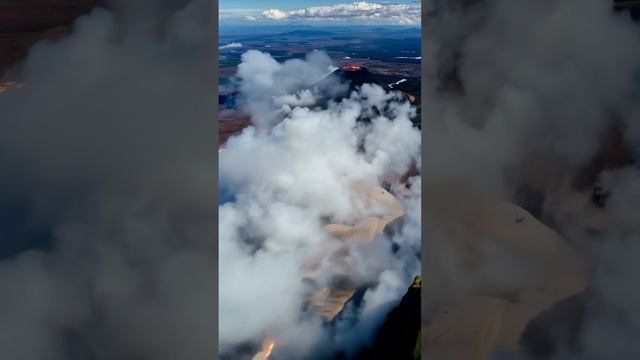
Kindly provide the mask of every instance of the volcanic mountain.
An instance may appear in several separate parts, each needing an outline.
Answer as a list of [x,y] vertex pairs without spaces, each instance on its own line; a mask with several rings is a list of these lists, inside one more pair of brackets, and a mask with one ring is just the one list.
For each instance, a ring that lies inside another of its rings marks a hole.
[[[325,108],[330,101],[334,101],[338,102],[342,99],[349,97],[353,91],[357,91],[365,84],[370,84],[379,86],[386,92],[395,94],[393,101],[404,102],[402,101],[410,102],[411,100],[408,95],[400,91],[393,89],[378,78],[365,67],[353,65],[346,65],[334,71],[313,85],[312,88],[315,93],[319,94],[320,102],[317,104]],[[391,117],[391,108],[387,106],[392,102],[389,99],[386,104],[381,108],[374,107],[375,114]],[[417,128],[420,128],[420,121],[419,112],[411,120]],[[360,117],[358,121],[369,121],[370,119],[366,117]]]
[[[338,101],[343,98],[348,98],[352,92],[358,89],[365,84],[373,84],[381,87],[387,92],[395,91],[393,89],[379,79],[365,67],[349,65],[340,68],[332,72],[328,75],[311,86],[314,91],[319,93],[321,99]],[[219,104],[228,108],[234,108],[242,101],[239,91],[219,95]],[[396,91],[404,97],[408,99],[408,96],[398,91]]]
[[[353,91],[356,91],[365,84],[371,84],[379,86],[385,90],[385,92],[390,92],[395,91],[379,79],[365,67],[353,65],[346,65],[334,71],[313,85],[312,88],[321,95],[320,97],[327,100],[339,101],[344,98],[348,98]],[[408,96],[400,92],[396,91],[401,96],[408,100]]]
[[349,93],[359,87],[365,84],[374,84],[381,87],[388,92],[393,90],[389,86],[383,83],[377,78],[365,67],[353,65],[348,65],[340,68],[331,73],[324,79],[320,82],[325,82],[337,79],[341,82],[349,84]]
[[[410,97],[406,94],[402,92],[391,88],[365,67],[353,65],[348,65],[337,69],[313,84],[309,88],[316,96],[319,100],[315,105],[325,109],[331,100],[337,102],[350,96],[352,92],[360,88],[365,84],[371,84],[379,86],[387,92],[394,92],[396,101],[410,101]],[[219,95],[218,100],[219,106],[227,110],[227,115],[242,107],[244,99],[242,95],[239,91],[231,91]],[[251,123],[246,114],[238,113],[230,117],[237,119],[242,117],[243,121],[239,122],[240,126],[231,126],[230,131],[225,131],[225,137],[219,139],[221,145],[230,136]],[[417,128],[421,129],[419,106],[415,115],[411,120]],[[229,128],[230,123],[226,120],[221,121],[221,128]],[[384,114],[390,109],[378,109],[378,113]],[[359,121],[366,121],[368,120],[360,117]]]

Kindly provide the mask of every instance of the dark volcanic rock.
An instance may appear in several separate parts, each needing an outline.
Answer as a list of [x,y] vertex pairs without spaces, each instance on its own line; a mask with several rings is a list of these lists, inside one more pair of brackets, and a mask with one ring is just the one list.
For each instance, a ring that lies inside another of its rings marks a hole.
[[535,217],[540,220],[542,219],[544,208],[545,195],[543,191],[532,186],[528,184],[523,184],[516,189],[515,200],[516,204],[520,206],[531,213]]
[[0,33],[4,34],[11,33],[23,33],[44,32],[50,29],[70,24],[79,16],[86,13],[99,4],[101,0],[0,0]]
[[640,20],[640,5],[637,1],[623,0],[614,0],[614,7],[616,11],[621,12],[628,12],[631,18],[635,21]]
[[63,36],[70,32],[72,24],[76,18],[86,13],[103,2],[102,0],[0,0],[0,77],[11,67],[24,58],[32,45],[43,38],[55,38]]
[[362,351],[356,358],[356,360],[415,360],[420,355],[415,353],[419,337],[421,326],[421,281],[418,276],[416,279],[403,297],[399,305],[390,312],[377,334],[374,341],[373,346]]
[[8,70],[24,58],[32,45],[43,39],[53,39],[65,36],[71,32],[74,21],[80,16],[88,13],[96,7],[102,7],[114,12],[117,16],[120,23],[138,23],[152,21],[160,23],[167,20],[170,15],[183,8],[188,4],[190,0],[164,0],[160,1],[152,0],[122,1],[96,0],[0,0],[0,76],[4,75]]
[[[345,98],[349,98],[351,93],[359,89],[365,84],[370,84],[379,86],[386,92],[392,92],[395,96],[394,100],[400,102],[410,102],[410,98],[407,94],[393,89],[379,79],[365,67],[352,65],[344,66],[336,70],[323,79],[316,83],[313,87],[314,91],[323,99],[323,102],[317,105],[326,106],[329,101],[334,101],[338,102]],[[367,122],[372,118],[381,115],[391,117],[391,110],[388,103],[381,108],[374,106],[372,110],[374,113],[361,116],[358,120],[363,122]],[[419,113],[411,119],[415,127],[420,128],[421,126]]]
[[352,92],[358,89],[365,84],[373,84],[381,87],[388,92],[394,90],[373,75],[367,68],[359,66],[344,66],[336,70],[323,79],[318,82],[315,87],[321,94],[325,98],[338,101],[343,98],[348,98]]
[[359,66],[345,66],[335,71],[328,76],[333,77],[338,77],[341,81],[349,83],[349,90],[351,91],[365,84],[373,84],[377,85],[381,87],[386,91],[392,91],[392,89],[387,85],[383,83],[372,74],[367,68]]

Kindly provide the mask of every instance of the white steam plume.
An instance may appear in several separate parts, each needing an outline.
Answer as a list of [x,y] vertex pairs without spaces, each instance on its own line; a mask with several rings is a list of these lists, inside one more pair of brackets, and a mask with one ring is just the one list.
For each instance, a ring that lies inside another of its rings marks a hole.
[[[598,169],[596,174],[612,194],[603,210],[590,204],[591,191],[577,188],[575,181],[590,182],[582,173],[586,167],[595,166],[609,127],[616,126],[625,134],[616,145],[621,149],[626,141],[637,159],[638,121],[638,72],[640,68],[640,44],[638,27],[626,12],[615,13],[611,1],[587,0],[536,1],[532,0],[434,1],[430,3],[427,23],[430,36],[425,52],[425,68],[429,74],[425,99],[426,170],[423,181],[427,190],[438,184],[459,182],[464,189],[471,188],[503,200],[524,204],[517,196],[517,190],[524,185],[537,189],[542,195],[539,218],[564,236],[566,240],[587,263],[587,291],[583,296],[587,305],[582,327],[577,332],[578,345],[573,354],[563,354],[567,344],[558,344],[558,353],[544,358],[633,358],[639,356],[638,343],[632,340],[640,329],[637,301],[638,286],[629,279],[637,264],[639,232],[631,219],[639,210],[633,200],[637,194],[637,165],[616,165],[627,169]],[[480,255],[474,259],[479,267],[488,269],[498,264],[506,270],[476,280],[462,265],[445,268],[455,262],[438,262],[436,257],[452,252],[452,245],[465,237],[452,226],[447,233],[447,241],[435,241],[439,234],[428,234],[424,240],[425,254],[434,254],[434,259],[424,259],[432,281],[424,286],[423,305],[447,292],[446,281],[454,273],[460,287],[473,288],[475,293],[484,293],[501,282],[505,274],[518,274],[517,283],[528,286],[540,271],[521,265],[522,255],[509,253],[502,256]],[[428,214],[439,224],[456,221],[436,212]],[[559,343],[564,340],[546,328],[548,336]],[[474,237],[473,246],[483,243]],[[455,202],[455,191],[448,197]]]
[[166,1],[114,1],[116,12],[99,9],[77,19],[69,36],[54,42],[45,40],[33,45],[26,60],[13,72],[25,85],[0,96],[0,173],[1,215],[0,304],[0,354],[7,359],[39,360],[46,359],[193,359],[210,360],[216,357],[216,343],[211,339],[216,330],[216,283],[211,278],[216,271],[215,216],[215,167],[211,157],[215,150],[215,114],[211,105],[211,95],[215,94],[211,1]]
[[[342,243],[323,228],[328,222],[350,224],[377,211],[358,200],[353,190],[353,182],[364,181],[378,186],[388,174],[403,175],[420,157],[420,133],[409,120],[415,111],[406,103],[391,103],[391,117],[376,117],[369,126],[357,122],[358,117],[390,99],[378,86],[366,85],[338,103],[331,102],[322,108],[310,87],[329,73],[330,60],[323,52],[312,52],[306,59],[278,63],[267,54],[251,50],[243,55],[243,62],[238,68],[242,92],[246,96],[248,109],[260,131],[251,126],[227,141],[225,151],[220,157],[220,183],[233,194],[232,200],[220,205],[220,342],[228,347],[248,341],[258,344],[269,335],[278,338],[285,344],[295,343],[295,351],[306,352],[327,338],[319,319],[301,312],[309,293],[303,281],[305,265],[314,259],[321,259],[319,282],[328,282],[338,269],[344,269],[360,285],[377,284],[365,297],[363,321],[381,307],[399,300],[415,275],[419,273],[419,230],[420,226],[419,197],[401,197],[406,213],[403,224],[391,238],[381,234],[368,244],[354,242],[347,246],[350,254],[338,260],[327,257]],[[336,341],[333,346],[354,348],[361,345],[362,335],[345,342]],[[399,244],[401,250],[393,253],[390,241]],[[349,336],[366,330],[355,328]],[[320,355],[306,353],[305,359]]]

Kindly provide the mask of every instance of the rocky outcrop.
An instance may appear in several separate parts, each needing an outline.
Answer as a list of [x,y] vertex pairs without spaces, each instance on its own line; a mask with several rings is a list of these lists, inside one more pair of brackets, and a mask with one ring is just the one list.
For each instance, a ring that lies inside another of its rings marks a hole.
[[398,305],[390,311],[382,325],[378,331],[372,346],[362,351],[356,358],[356,360],[386,360],[390,359],[405,360],[415,360],[421,358],[420,322],[421,298],[421,276],[416,276],[413,283],[408,289]]

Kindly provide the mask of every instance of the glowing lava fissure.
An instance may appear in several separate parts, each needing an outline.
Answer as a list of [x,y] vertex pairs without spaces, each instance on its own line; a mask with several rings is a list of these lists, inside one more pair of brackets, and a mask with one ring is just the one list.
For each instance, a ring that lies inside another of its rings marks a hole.
[[275,340],[271,339],[268,339],[264,341],[262,350],[253,356],[252,360],[267,360],[270,356],[275,346]]
[[267,350],[266,351],[266,355],[268,358],[271,354],[275,345],[275,342],[272,340],[268,342]]
[[22,87],[23,83],[19,81],[8,81],[0,83],[0,94],[4,93],[13,89],[17,89]]
[[353,65],[347,65],[342,67],[339,69],[346,71],[359,71],[363,69],[361,66]]

